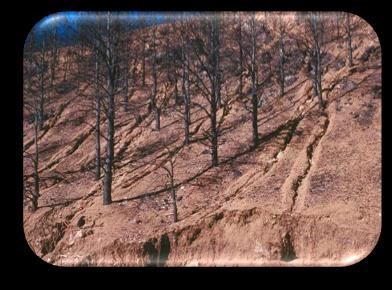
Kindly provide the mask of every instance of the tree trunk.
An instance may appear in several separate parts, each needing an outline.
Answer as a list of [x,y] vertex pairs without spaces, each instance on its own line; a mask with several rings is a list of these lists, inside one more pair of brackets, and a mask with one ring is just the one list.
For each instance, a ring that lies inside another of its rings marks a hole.
[[348,63],[349,67],[352,67],[353,63],[352,58],[352,37],[351,32],[350,17],[349,13],[347,13],[346,20],[347,39],[348,59]]
[[160,107],[159,109],[156,102],[157,90],[157,77],[156,58],[156,29],[154,26],[153,31],[153,57],[152,76],[153,80],[152,99],[152,108],[155,114],[156,130],[160,131]]
[[182,86],[184,99],[184,134],[185,132],[184,144],[187,145],[189,144],[189,138],[190,116],[190,111],[189,80],[189,58],[188,49],[183,47],[183,52],[182,50],[183,58],[183,82]]
[[[44,90],[43,83],[41,83],[41,87],[40,91],[39,102],[38,107],[39,105],[38,114],[38,124],[37,124],[39,132],[43,127],[44,119]],[[42,79],[41,77],[41,82],[43,82]]]
[[324,102],[322,96],[322,78],[321,55],[321,45],[323,37],[323,32],[319,25],[318,20],[314,14],[312,14],[311,17],[311,28],[313,39],[313,49],[314,71],[314,82],[316,86],[317,96],[318,94],[319,105],[320,109],[324,109]]
[[218,135],[216,123],[216,109],[217,111],[216,104],[216,100],[215,93],[212,101],[211,104],[211,114],[210,118],[211,124],[211,143],[212,149],[211,147],[212,161],[212,166],[216,167],[217,165],[218,167]]
[[257,81],[256,76],[257,72],[256,63],[256,41],[255,24],[255,20],[256,19],[252,18],[251,28],[252,42],[251,66],[252,88],[252,118],[253,140],[253,145],[256,149],[259,143],[258,124],[258,109],[257,86]]
[[316,82],[318,95],[319,101],[319,105],[320,109],[322,109],[324,108],[324,104],[322,96],[322,83],[321,60],[320,49],[317,43],[316,46]]
[[57,58],[58,56],[57,45],[57,32],[56,28],[52,23],[52,48],[51,52],[52,56],[51,65],[51,88],[52,90],[53,86],[55,80],[56,74]]
[[38,131],[39,131],[43,128],[44,118],[44,104],[45,84],[45,70],[46,72],[45,63],[45,43],[43,39],[42,43],[40,59],[40,66],[39,83],[40,91],[38,101],[38,118],[37,123]]
[[108,123],[107,130],[107,148],[105,164],[104,171],[104,180],[103,203],[105,205],[109,205],[112,201],[111,195],[112,177],[112,171],[114,156],[114,119],[115,115],[114,104],[114,77],[115,79],[114,67],[115,63],[114,58],[114,54],[112,50],[110,36],[110,12],[108,12],[107,23],[107,59],[109,64],[108,67],[108,92],[107,97],[108,105],[107,112],[107,119]]
[[35,132],[34,141],[35,153],[35,157],[33,161],[34,165],[34,189],[32,193],[32,211],[34,212],[37,210],[38,206],[38,202],[40,187],[40,183],[38,167],[39,163],[38,139],[38,116],[39,115],[35,114],[35,127],[34,125]]
[[160,116],[161,112],[160,108],[156,107],[155,108],[155,116],[156,126],[156,130],[159,131],[160,129]]
[[211,117],[210,115],[211,123],[211,140],[212,146],[211,150],[212,158],[212,166],[218,166],[218,134],[216,118],[217,108],[220,103],[220,83],[219,60],[219,32],[218,21],[215,17],[212,21],[211,37],[211,41],[212,65],[212,73],[213,77],[211,100],[210,104],[211,108]]
[[124,71],[124,77],[125,79],[123,100],[124,110],[126,113],[128,110],[129,84],[129,64],[130,58],[129,53],[130,55],[129,42],[128,44],[129,40],[128,38],[126,42],[126,47],[125,51],[126,51]]
[[144,37],[143,35],[142,46],[142,85],[144,88],[145,84],[145,61],[146,63],[145,58],[146,58],[145,53],[145,48],[146,42]]
[[190,124],[190,118],[189,101],[189,97],[184,95],[184,133],[185,135],[184,140],[184,144],[187,145],[189,144],[190,140],[190,134],[189,130]]
[[67,73],[69,68],[69,56],[67,52],[66,51],[65,60],[64,69],[63,82],[65,82],[67,78],[65,77],[67,77]]
[[240,18],[239,27],[239,41],[238,39],[239,47],[239,68],[240,72],[239,79],[239,92],[240,98],[243,94],[243,58],[243,54],[242,35],[242,21]]
[[340,12],[336,12],[336,26],[337,38],[339,41],[340,35]]
[[285,81],[284,62],[285,62],[284,57],[284,47],[283,36],[281,32],[279,43],[280,48],[279,49],[279,72],[280,90],[280,95],[281,97],[284,95],[285,91]]
[[174,93],[175,105],[176,109],[178,106],[179,98],[178,94],[178,90],[177,79],[175,79],[174,86]]
[[99,78],[98,61],[97,56],[96,54],[95,67],[96,73],[95,77],[96,85],[96,94],[95,98],[96,112],[96,124],[95,128],[96,146],[96,172],[95,179],[99,181],[101,174],[101,166],[100,151],[101,153],[100,144],[100,122],[101,104],[99,92]]
[[177,206],[176,201],[176,194],[174,184],[174,179],[173,177],[174,173],[174,169],[172,165],[172,173],[170,178],[171,180],[171,194],[172,202],[173,218],[173,222],[177,222],[178,220]]
[[126,64],[125,75],[125,85],[123,99],[124,107],[124,111],[127,112],[128,110],[128,94],[129,90],[128,75],[128,67]]
[[106,154],[104,182],[103,203],[104,205],[108,205],[112,202],[111,195],[112,175],[112,171],[114,155],[114,102],[112,86],[110,84],[109,88],[108,99],[108,116],[107,139],[107,150]]
[[257,96],[254,92],[252,95],[252,119],[253,137],[253,145],[255,148],[257,147],[259,143],[258,124],[258,103]]

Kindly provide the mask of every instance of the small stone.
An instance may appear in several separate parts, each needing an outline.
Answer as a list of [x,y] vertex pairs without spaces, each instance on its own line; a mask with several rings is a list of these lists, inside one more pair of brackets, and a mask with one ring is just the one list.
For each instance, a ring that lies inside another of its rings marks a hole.
[[76,233],[75,238],[83,238],[84,234],[82,230],[80,230]]
[[183,198],[183,196],[178,196],[177,199],[177,201],[181,201]]
[[71,246],[74,244],[77,239],[83,238],[83,234],[82,230],[79,230],[79,232],[78,230],[74,236],[71,235],[69,239],[68,245]]
[[239,177],[243,175],[243,173],[241,171],[237,170],[236,169],[233,173],[234,177]]
[[89,256],[84,257],[80,262],[79,266],[84,267],[86,267],[90,265],[91,263],[91,256],[87,255]]
[[77,225],[79,228],[83,227],[83,226],[85,223],[85,216],[81,216],[78,221],[77,224]]

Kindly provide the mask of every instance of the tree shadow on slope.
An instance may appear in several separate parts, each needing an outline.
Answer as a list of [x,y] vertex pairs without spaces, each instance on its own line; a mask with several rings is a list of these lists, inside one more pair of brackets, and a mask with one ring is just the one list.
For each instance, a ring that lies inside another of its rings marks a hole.
[[[262,151],[264,144],[279,136],[283,131],[293,128],[293,124],[299,122],[299,118],[297,118],[288,121],[269,133],[261,137],[259,147],[255,148],[252,146],[247,147],[245,150],[243,149],[236,152],[231,156],[221,160],[220,163],[221,166],[226,165],[232,165],[234,161],[238,160],[239,158],[256,151]],[[113,203],[120,203],[125,201],[129,201],[141,199],[157,195],[166,192],[171,188],[165,187],[158,190],[148,192],[138,195],[131,197],[115,200],[113,200]],[[175,188],[188,184],[204,174],[214,167],[211,166],[211,164],[192,176],[182,181],[175,184],[174,187]]]

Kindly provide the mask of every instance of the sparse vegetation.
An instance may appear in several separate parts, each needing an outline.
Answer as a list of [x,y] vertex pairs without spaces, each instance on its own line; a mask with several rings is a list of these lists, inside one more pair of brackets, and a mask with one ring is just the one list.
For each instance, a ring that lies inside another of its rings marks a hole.
[[[172,266],[177,265],[229,265],[238,263],[281,265],[287,263],[299,264],[310,257],[338,264],[350,250],[364,251],[375,243],[380,223],[378,214],[373,208],[380,209],[380,143],[381,51],[377,37],[365,21],[349,13],[238,13],[171,15],[141,14],[134,18],[111,12],[86,14],[88,21],[67,19],[67,13],[52,20],[48,27],[37,25],[27,37],[24,53],[24,90],[23,133],[25,230],[30,246],[42,258],[56,264],[89,266],[112,261],[114,265]],[[73,37],[72,45],[63,39]],[[87,249],[80,259],[75,257]]]

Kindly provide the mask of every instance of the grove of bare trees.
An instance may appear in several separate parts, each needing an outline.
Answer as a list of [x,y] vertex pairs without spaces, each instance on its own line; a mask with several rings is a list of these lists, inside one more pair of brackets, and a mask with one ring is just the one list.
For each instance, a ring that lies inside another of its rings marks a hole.
[[[220,166],[219,147],[221,130],[220,119],[234,99],[245,102],[250,113],[252,130],[250,134],[253,148],[258,148],[261,139],[259,119],[264,97],[263,90],[265,86],[274,86],[277,98],[285,98],[288,88],[287,77],[300,71],[293,66],[288,43],[295,43],[298,50],[305,55],[300,65],[307,68],[315,97],[317,97],[320,110],[326,106],[323,79],[325,70],[323,59],[326,54],[327,32],[336,30],[337,36],[345,37],[347,45],[347,62],[349,67],[353,66],[353,27],[351,14],[337,14],[329,23],[319,12],[297,14],[298,27],[289,25],[283,14],[277,13],[269,17],[263,17],[258,13],[239,13],[194,15],[177,20],[170,17],[164,20],[155,16],[140,15],[139,26],[123,19],[116,13],[91,13],[89,20],[72,27],[77,36],[77,44],[69,47],[60,47],[59,35],[54,24],[43,37],[33,30],[26,41],[24,61],[24,108],[31,118],[34,139],[32,147],[24,151],[24,157],[32,163],[31,186],[26,176],[25,184],[26,192],[30,192],[31,208],[36,211],[40,194],[39,161],[40,154],[39,143],[40,133],[45,125],[45,102],[56,94],[55,88],[58,83],[74,81],[78,89],[76,94],[91,101],[91,112],[95,114],[94,130],[95,134],[95,158],[94,167],[95,179],[102,182],[103,205],[112,204],[112,184],[115,159],[116,114],[120,108],[131,118],[132,98],[136,91],[141,91],[147,96],[149,112],[153,116],[157,133],[161,130],[162,111],[173,105],[179,114],[183,127],[183,146],[187,146],[194,141],[191,131],[193,110],[201,110],[209,120],[208,130],[204,131],[211,156],[211,167]],[[167,149],[169,160],[163,167],[169,181],[167,187],[172,199],[174,222],[178,221],[175,181],[176,152]],[[236,96],[228,95],[225,89],[235,78]],[[293,29],[302,30],[300,39],[290,36]],[[104,153],[100,141],[105,140]],[[61,76],[59,66],[63,72]]]

